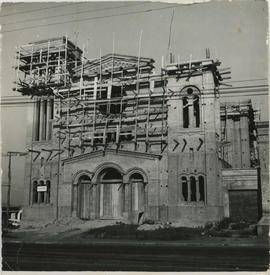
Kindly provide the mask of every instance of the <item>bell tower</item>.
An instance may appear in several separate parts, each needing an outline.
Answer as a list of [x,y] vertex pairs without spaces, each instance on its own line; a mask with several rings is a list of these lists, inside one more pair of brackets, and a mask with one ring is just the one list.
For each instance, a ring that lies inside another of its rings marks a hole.
[[218,78],[220,77],[217,68],[220,63],[210,59],[205,60],[176,64],[169,64],[166,68],[168,79],[167,87],[168,97],[168,206],[169,220],[173,221],[177,221],[187,225],[195,221],[203,224],[205,220],[212,221],[223,218],[222,184],[220,175],[221,171],[221,165],[219,159],[220,113],[218,86],[219,85]]

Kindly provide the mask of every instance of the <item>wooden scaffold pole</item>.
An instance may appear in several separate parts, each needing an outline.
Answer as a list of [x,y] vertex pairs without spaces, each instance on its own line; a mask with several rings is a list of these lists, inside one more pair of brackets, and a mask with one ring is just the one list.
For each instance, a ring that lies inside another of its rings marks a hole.
[[141,49],[141,45],[142,35],[143,31],[142,30],[140,31],[139,42],[138,57],[137,70],[137,74],[136,91],[136,110],[135,127],[135,131],[134,136],[135,134],[135,141],[134,139],[135,145],[135,152],[137,149],[137,136],[138,118],[138,99],[140,88],[140,61]]

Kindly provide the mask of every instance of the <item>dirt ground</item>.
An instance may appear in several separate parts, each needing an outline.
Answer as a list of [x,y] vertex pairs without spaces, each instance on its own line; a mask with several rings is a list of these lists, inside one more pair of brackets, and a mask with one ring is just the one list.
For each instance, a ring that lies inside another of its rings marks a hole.
[[[21,228],[4,231],[3,238],[3,242],[14,242],[37,243],[59,243],[82,244],[97,242],[130,242],[134,243],[139,242],[168,243],[182,245],[194,245],[217,246],[250,246],[254,245],[258,246],[268,246],[268,240],[259,238],[255,235],[246,237],[228,237],[212,236],[201,234],[196,234],[190,238],[183,238],[180,240],[154,240],[150,238],[150,240],[145,239],[127,238],[123,237],[109,238],[105,235],[99,234],[98,237],[93,237],[87,233],[91,230],[99,232],[98,228],[102,233],[102,228],[110,226],[116,226],[120,224],[114,220],[97,220],[85,221],[75,218],[71,218],[61,221],[61,220],[50,224],[42,225],[34,225],[30,223],[26,224],[22,224]],[[155,224],[151,225],[142,225],[135,229],[139,231],[148,230],[151,232],[162,229],[165,229],[169,226],[165,224]],[[123,222],[119,225],[123,226]]]

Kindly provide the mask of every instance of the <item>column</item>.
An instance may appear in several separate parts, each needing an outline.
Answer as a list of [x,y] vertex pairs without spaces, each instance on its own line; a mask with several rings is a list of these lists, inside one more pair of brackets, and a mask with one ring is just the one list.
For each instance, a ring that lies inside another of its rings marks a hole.
[[247,116],[241,116],[240,119],[240,127],[241,145],[242,163],[242,168],[249,168],[250,166],[250,155],[249,136],[249,129],[248,120]]
[[229,144],[224,146],[227,146],[224,149],[226,148],[225,152],[227,153],[227,162],[231,165],[233,165],[233,137],[234,123],[231,117],[230,118],[226,120],[226,141],[230,143]]
[[191,184],[190,179],[187,175],[187,183],[188,197],[187,201],[190,202],[191,200]]
[[44,128],[43,123],[44,125],[44,102],[41,98],[40,103],[40,107],[39,122],[40,120],[39,127],[39,140],[43,140],[43,136]]
[[242,153],[241,146],[240,128],[240,117],[239,120],[234,120],[234,143],[233,141],[234,147],[233,149],[234,157],[233,156],[234,163],[233,167],[236,168],[242,168],[242,160],[241,151]]
[[47,101],[47,113],[46,111],[47,118],[46,120],[47,124],[46,129],[47,127],[46,140],[50,140],[51,138],[51,129],[52,131],[51,127],[52,123],[51,119],[52,107],[52,101],[53,100],[49,99]]
[[40,121],[40,100],[38,100],[35,102],[34,111],[34,120],[33,124],[34,123],[33,131],[32,135],[33,133],[33,138],[36,142],[37,141],[40,139],[39,131]]
[[44,105],[43,110],[44,111],[43,118],[43,134],[42,139],[45,140],[46,140],[47,132],[47,114],[48,116],[47,111],[47,100],[44,100],[43,105]]
[[199,182],[198,177],[195,177],[196,185],[196,201],[199,202],[200,200],[199,184]]

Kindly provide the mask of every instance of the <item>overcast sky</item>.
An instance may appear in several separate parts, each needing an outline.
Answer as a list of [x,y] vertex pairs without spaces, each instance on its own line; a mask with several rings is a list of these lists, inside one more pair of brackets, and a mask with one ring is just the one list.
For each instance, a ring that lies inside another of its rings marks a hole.
[[[176,5],[174,4],[147,2],[126,2],[59,3],[19,3],[2,7],[0,21],[2,25],[2,65],[1,96],[19,96],[12,91],[15,72],[12,67],[14,63],[15,46],[38,40],[67,35],[71,40],[76,41],[80,47],[88,42],[88,58],[97,58],[101,47],[103,55],[112,51],[112,37],[115,32],[115,52],[123,54],[138,55],[139,32],[143,30],[141,56],[150,57],[156,59],[156,67],[160,68],[161,58],[166,55],[168,45],[170,24],[172,16],[173,8],[160,9]],[[205,58],[205,48],[210,48],[211,56],[217,58],[222,62],[222,67],[231,67],[233,81],[252,79],[267,79],[267,47],[266,43],[267,25],[267,5],[265,1],[244,1],[219,1],[188,5],[180,5],[174,9],[171,38],[171,51],[182,60],[196,59]],[[25,151],[26,122],[27,110],[26,106],[17,107],[5,106],[2,108],[2,151],[16,150]],[[21,204],[22,199],[24,164],[23,158],[15,157],[13,163],[12,178],[12,204]],[[253,96],[252,102],[256,109],[261,109],[261,120],[268,120],[266,96]],[[3,174],[3,184],[7,183],[7,163],[5,157],[2,164]],[[2,187],[2,201],[6,201],[6,187]],[[260,80],[255,84],[265,84],[267,80]],[[148,11],[141,13],[134,13],[138,11]],[[230,101],[237,98],[226,98]],[[240,85],[236,81],[233,86]],[[75,20],[78,22],[66,22]],[[245,95],[244,99],[249,99]],[[247,82],[241,83],[247,85]],[[38,11],[32,10],[42,9]]]

